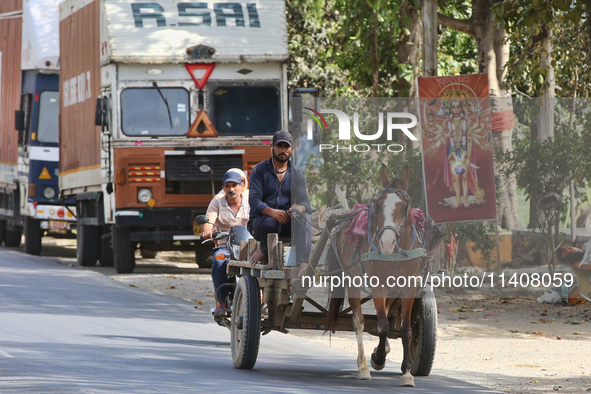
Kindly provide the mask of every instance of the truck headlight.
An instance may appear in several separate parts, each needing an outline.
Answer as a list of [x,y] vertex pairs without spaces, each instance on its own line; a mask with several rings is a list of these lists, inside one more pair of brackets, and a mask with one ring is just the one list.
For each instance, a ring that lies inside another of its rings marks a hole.
[[152,192],[148,189],[139,189],[137,197],[139,202],[143,203],[147,203],[152,197]]
[[55,190],[51,187],[46,187],[43,191],[43,196],[47,199],[51,199],[55,197]]

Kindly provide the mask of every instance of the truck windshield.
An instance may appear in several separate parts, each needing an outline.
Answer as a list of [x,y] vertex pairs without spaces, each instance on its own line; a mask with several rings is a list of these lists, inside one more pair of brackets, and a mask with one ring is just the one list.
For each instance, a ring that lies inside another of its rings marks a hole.
[[45,91],[40,94],[40,104],[37,135],[37,141],[44,143],[59,143],[59,129],[58,125],[59,119],[59,93],[56,91]]
[[182,88],[173,88],[159,87],[162,96],[156,87],[152,88],[129,88],[124,90],[121,95],[122,117],[122,130],[126,135],[135,136],[175,136],[187,134],[189,128],[189,94],[187,90]]
[[272,134],[280,129],[280,99],[278,87],[270,86],[226,86],[216,88],[213,93],[214,125],[219,135],[249,135]]

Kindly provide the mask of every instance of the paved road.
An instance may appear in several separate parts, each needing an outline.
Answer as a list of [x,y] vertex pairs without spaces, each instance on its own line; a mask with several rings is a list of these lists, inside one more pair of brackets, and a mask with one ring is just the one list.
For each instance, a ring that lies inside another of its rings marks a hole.
[[399,365],[390,364],[381,372],[372,372],[374,379],[370,381],[356,381],[355,354],[289,335],[273,333],[262,338],[259,356],[255,370],[247,371],[234,369],[230,357],[229,331],[214,324],[206,312],[195,309],[193,304],[171,297],[150,293],[118,283],[99,273],[58,264],[52,258],[34,257],[10,249],[0,248],[0,393],[259,393],[385,393],[490,393],[494,391],[437,375],[416,379],[417,388],[399,388]]

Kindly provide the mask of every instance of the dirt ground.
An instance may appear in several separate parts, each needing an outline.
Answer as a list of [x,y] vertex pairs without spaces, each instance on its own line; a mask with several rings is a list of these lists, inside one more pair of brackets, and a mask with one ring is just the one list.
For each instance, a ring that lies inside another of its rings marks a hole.
[[[578,393],[591,392],[591,304],[567,306],[538,303],[534,294],[512,298],[481,299],[478,294],[464,294],[446,293],[439,290],[436,294],[438,309],[437,349],[432,373],[463,380],[507,393]],[[209,311],[215,304],[209,270],[197,268],[190,253],[165,252],[150,260],[142,259],[137,255],[137,268],[133,274],[119,275],[111,268],[96,267],[88,268],[102,273],[140,291],[151,291],[181,298],[194,303],[196,309]],[[301,330],[292,330],[290,335],[296,335],[311,341],[316,341],[351,350],[351,365],[355,367],[356,349],[353,333],[339,333],[329,336],[317,331]],[[50,257],[57,257],[61,264],[75,266],[75,240],[48,240],[44,245],[44,254]],[[387,358],[400,363],[402,356],[402,347],[400,341],[391,341],[392,350]],[[377,344],[377,338],[365,333],[364,341],[367,357]]]

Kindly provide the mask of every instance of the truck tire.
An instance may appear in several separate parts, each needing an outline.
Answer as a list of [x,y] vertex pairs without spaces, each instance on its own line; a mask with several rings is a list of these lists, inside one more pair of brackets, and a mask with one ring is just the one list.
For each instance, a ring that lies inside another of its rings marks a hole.
[[32,255],[39,255],[41,251],[42,245],[42,238],[41,221],[30,217],[25,217],[25,253]]
[[6,236],[6,221],[4,220],[0,220],[0,246],[2,246],[2,244],[5,240]]
[[114,266],[118,274],[132,273],[135,267],[135,249],[130,240],[130,229],[127,227],[121,227],[113,226],[112,238],[114,261]]
[[4,242],[7,247],[19,247],[21,243],[22,233],[22,231],[19,227],[19,229],[13,230],[6,230],[6,237]]
[[100,243],[100,234],[98,226],[84,225],[77,225],[77,261],[80,266],[94,266],[99,259]]
[[110,232],[102,235],[101,238],[101,244],[99,258],[99,262],[102,267],[112,267],[114,264],[114,260],[112,244],[112,235]]

